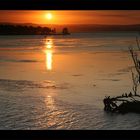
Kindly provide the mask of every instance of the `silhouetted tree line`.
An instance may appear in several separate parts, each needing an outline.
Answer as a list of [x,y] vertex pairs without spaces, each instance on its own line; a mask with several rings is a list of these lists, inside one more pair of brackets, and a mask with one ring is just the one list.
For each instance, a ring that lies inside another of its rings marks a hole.
[[16,25],[0,25],[0,35],[44,35],[49,34],[53,31],[49,28],[47,27],[39,27],[41,26],[36,27],[30,26]]

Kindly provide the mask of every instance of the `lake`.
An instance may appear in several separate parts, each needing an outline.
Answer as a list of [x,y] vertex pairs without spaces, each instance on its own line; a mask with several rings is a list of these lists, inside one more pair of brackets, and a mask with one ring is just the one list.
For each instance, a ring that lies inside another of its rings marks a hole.
[[131,70],[133,66],[133,61],[127,47],[137,48],[136,40],[137,32],[101,32],[99,33],[74,33],[70,35],[46,36],[48,37],[34,35],[30,36],[23,35],[15,36],[0,36],[0,116],[0,129],[47,129],[66,129],[70,130],[77,129],[90,129],[95,130],[106,129],[104,130],[113,129],[140,129],[140,114],[130,113],[124,115],[118,114],[113,114],[104,112],[103,98],[106,96],[113,96],[122,95],[123,93],[132,91],[132,83]]

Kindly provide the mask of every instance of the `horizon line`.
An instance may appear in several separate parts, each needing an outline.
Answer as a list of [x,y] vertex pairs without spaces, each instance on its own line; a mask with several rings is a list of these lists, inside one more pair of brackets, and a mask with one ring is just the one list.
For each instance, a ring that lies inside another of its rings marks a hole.
[[101,25],[114,26],[129,26],[136,25],[140,25],[140,23],[138,24],[99,24],[101,23],[97,24],[92,23],[86,24],[80,24],[76,23],[70,24],[46,24],[32,23],[28,23],[24,22],[26,23],[18,22],[0,22],[0,24],[29,24],[42,25]]

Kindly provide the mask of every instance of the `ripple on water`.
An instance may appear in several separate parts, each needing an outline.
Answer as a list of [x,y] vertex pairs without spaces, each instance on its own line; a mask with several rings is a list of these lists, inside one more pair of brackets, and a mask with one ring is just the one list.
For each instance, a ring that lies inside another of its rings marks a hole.
[[0,89],[10,91],[23,91],[28,89],[30,88],[34,89],[32,88],[37,88],[52,89],[68,89],[69,87],[69,85],[65,83],[63,84],[64,83],[60,84],[57,84],[53,81],[40,81],[42,82],[35,81],[19,80],[14,80],[4,79],[0,79]]
[[[35,90],[41,88],[55,88],[52,86],[56,86],[59,90],[60,89],[70,88],[68,84],[63,85],[54,83],[49,81],[37,82],[32,81],[28,81],[8,80],[0,79],[0,88],[4,90],[0,90],[0,129],[71,129],[69,130],[76,129],[140,129],[140,115],[138,114],[115,115],[104,113],[104,111],[93,104],[92,106],[84,103],[82,104],[74,103],[70,103],[61,99],[57,98],[60,96],[54,96],[48,95],[46,91],[42,93],[36,92],[39,94],[30,93],[29,88],[35,88]],[[14,89],[12,93],[10,88],[15,89],[13,88],[18,88],[19,90],[15,90]],[[22,91],[21,93],[21,89],[25,89]],[[18,93],[20,91],[20,96]]]

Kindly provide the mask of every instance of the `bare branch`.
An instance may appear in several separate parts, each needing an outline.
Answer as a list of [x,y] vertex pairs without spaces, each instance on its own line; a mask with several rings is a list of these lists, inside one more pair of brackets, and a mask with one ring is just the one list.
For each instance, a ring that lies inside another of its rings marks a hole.
[[137,89],[140,82],[139,81],[139,75],[135,75],[131,69],[133,83],[133,90],[135,95],[137,95]]
[[[138,57],[136,53],[134,53],[133,49],[130,46],[129,51],[130,51],[136,70],[139,76],[140,77],[140,60],[138,60]],[[140,78],[139,79],[140,80]],[[140,81],[139,82],[140,82]]]
[[139,41],[137,36],[136,38],[136,42],[139,50],[140,50],[140,46]]

